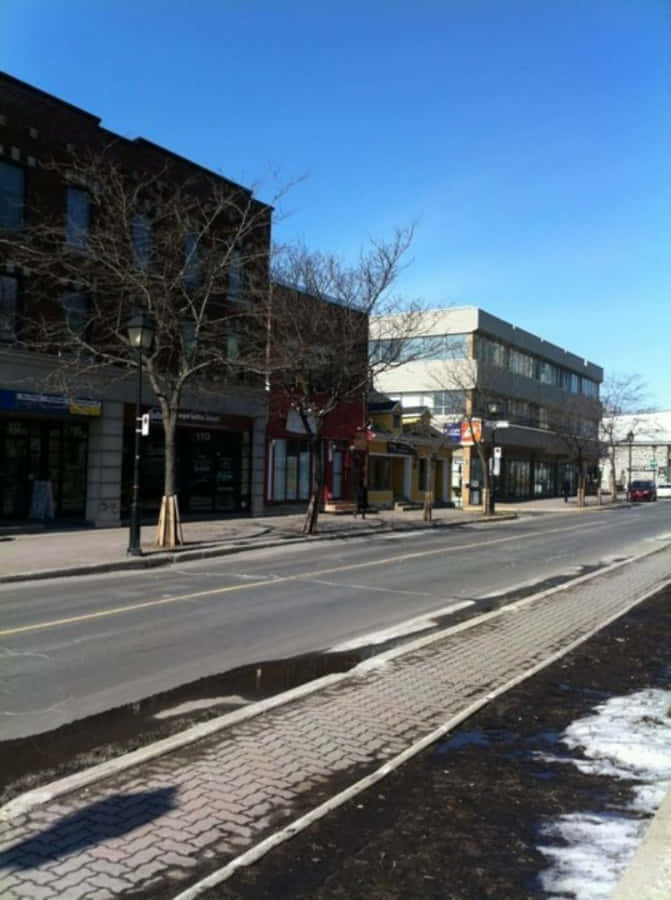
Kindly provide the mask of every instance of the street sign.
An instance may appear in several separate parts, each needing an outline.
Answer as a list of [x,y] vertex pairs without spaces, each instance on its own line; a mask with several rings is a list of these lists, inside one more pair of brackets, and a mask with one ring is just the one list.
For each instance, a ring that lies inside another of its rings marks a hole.
[[651,461],[650,459],[649,466],[650,468],[654,469],[657,467],[657,463],[656,459],[652,459]]

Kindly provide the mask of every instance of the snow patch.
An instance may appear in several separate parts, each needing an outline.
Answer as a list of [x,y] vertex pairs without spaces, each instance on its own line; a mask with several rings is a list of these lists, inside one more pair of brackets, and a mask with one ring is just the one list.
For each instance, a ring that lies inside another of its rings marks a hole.
[[671,785],[671,721],[670,717],[671,692],[657,689],[648,689],[628,696],[613,698],[598,706],[594,714],[572,723],[559,738],[570,750],[581,750],[582,758],[564,759],[543,754],[536,755],[547,762],[570,762],[584,773],[636,782],[632,803],[612,813],[580,813],[564,815],[541,826],[541,836],[550,842],[538,847],[553,863],[539,875],[540,882],[549,897],[575,896],[576,900],[599,900],[611,897],[617,881],[629,862],[648,825],[647,817],[654,813]]

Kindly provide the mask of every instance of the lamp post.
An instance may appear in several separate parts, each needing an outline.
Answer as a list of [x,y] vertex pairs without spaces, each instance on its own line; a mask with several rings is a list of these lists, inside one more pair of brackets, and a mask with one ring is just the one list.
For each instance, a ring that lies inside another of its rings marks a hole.
[[634,437],[634,433],[630,430],[626,436],[626,439],[629,445],[628,468],[628,473],[627,498],[628,500],[630,497],[631,486],[632,468],[632,448]]
[[132,315],[127,325],[128,336],[130,347],[137,351],[137,383],[134,452],[133,482],[131,503],[128,554],[138,556],[142,554],[140,536],[140,465],[142,418],[142,352],[150,349],[154,335],[154,322],[146,312],[142,311]]
[[497,427],[508,427],[509,422],[502,422],[498,420],[501,410],[501,405],[496,402],[490,402],[487,406],[488,415],[492,417],[492,448],[489,461],[491,482],[489,486],[488,507],[488,513],[492,516],[495,512],[496,467],[498,460],[494,458],[495,451]]

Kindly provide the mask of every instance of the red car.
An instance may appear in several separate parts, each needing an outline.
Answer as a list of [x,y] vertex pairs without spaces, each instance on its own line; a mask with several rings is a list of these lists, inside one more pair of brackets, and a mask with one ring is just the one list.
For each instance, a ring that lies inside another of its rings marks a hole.
[[644,501],[656,501],[657,497],[656,488],[653,481],[644,481],[633,481],[629,486],[628,495],[628,499],[635,502]]

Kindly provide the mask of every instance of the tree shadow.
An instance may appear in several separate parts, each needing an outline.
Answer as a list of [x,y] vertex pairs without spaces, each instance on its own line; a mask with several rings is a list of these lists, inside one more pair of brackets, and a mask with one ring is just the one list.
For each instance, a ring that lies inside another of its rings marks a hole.
[[47,829],[8,848],[0,853],[0,869],[29,869],[57,860],[78,850],[93,846],[110,838],[118,837],[140,826],[147,824],[175,807],[176,788],[171,787],[130,794],[115,794],[64,817]]

